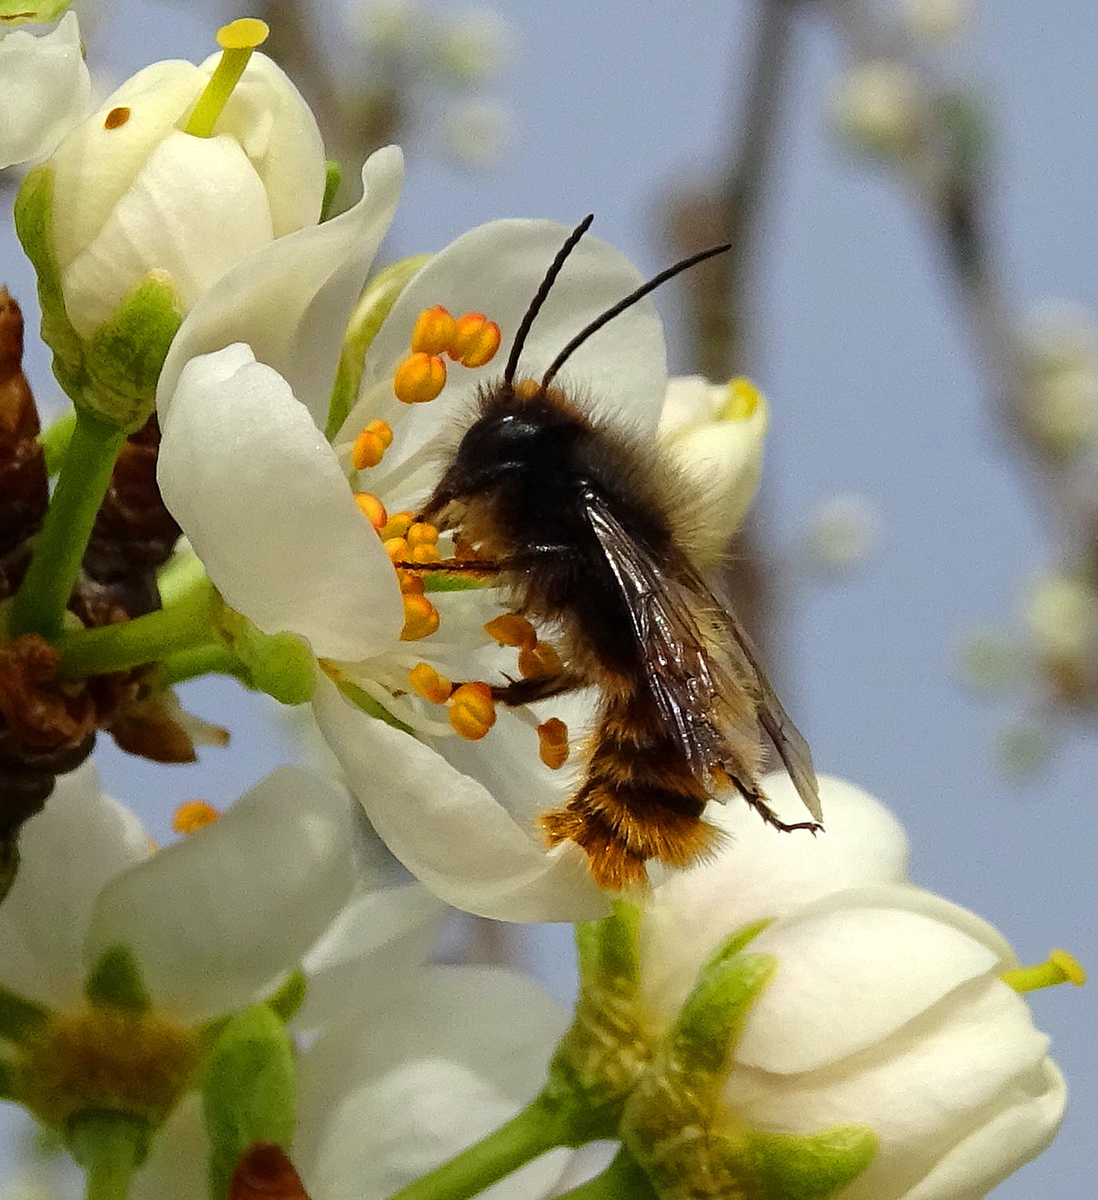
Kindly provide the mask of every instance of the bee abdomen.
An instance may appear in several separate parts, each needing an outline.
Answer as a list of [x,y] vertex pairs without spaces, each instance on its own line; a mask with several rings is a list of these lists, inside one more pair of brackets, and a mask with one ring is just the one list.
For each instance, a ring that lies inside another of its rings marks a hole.
[[571,839],[587,853],[592,875],[601,888],[620,890],[646,884],[646,863],[653,858],[678,869],[689,865],[716,847],[720,831],[700,819],[709,795],[672,739],[652,725],[649,707],[635,698],[612,702],[605,710],[590,750],[584,783],[564,808],[544,814],[540,822],[552,846]]

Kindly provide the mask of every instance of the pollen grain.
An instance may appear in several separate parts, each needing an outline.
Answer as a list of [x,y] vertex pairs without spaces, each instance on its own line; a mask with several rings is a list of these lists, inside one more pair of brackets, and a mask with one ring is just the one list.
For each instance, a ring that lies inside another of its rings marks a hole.
[[219,810],[205,800],[195,799],[180,804],[175,810],[172,821],[172,827],[175,832],[181,834],[191,834],[217,821],[220,815]]

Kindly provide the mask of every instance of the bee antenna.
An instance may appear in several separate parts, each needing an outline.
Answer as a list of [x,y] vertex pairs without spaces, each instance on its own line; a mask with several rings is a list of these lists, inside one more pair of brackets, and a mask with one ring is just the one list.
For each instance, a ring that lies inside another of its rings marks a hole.
[[504,384],[511,384],[517,369],[518,361],[533,322],[544,303],[568,257],[594,220],[594,214],[589,214],[569,235],[550,265],[517,330],[504,373]]
[[613,319],[674,276],[709,258],[728,251],[733,247],[730,243],[716,246],[697,253],[680,261],[665,269],[593,320],[568,342],[545,372],[540,384],[544,388],[548,385],[571,355],[591,336]]

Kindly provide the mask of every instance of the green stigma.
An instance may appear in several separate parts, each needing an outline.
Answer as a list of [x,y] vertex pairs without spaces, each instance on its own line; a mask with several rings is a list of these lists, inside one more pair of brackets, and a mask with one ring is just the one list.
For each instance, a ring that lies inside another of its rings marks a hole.
[[208,83],[198,99],[183,131],[197,137],[210,137],[223,109],[245,69],[254,49],[263,43],[269,35],[269,28],[265,22],[256,18],[240,18],[224,26],[218,31],[217,39],[223,53]]

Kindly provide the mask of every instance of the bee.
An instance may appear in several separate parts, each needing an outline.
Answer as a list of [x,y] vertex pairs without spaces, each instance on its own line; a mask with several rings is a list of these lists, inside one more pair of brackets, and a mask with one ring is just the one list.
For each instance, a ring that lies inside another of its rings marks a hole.
[[[589,217],[572,232],[556,255],[520,324],[501,380],[480,389],[479,410],[417,518],[455,533],[457,544],[475,547],[476,557],[431,567],[495,577],[517,613],[556,630],[560,668],[492,686],[494,700],[517,707],[590,686],[599,690],[598,712],[579,785],[564,806],[539,817],[550,846],[572,840],[586,852],[594,879],[603,888],[621,890],[646,885],[649,860],[684,868],[712,852],[722,835],[701,817],[709,800],[733,789],[770,824],[780,830],[822,829],[817,783],[808,746],[786,713],[759,662],[758,654],[729,608],[718,600],[691,560],[685,489],[668,465],[581,406],[553,381],[573,352],[601,327],[671,277],[729,246],[717,247],[677,262],[580,329],[538,381],[520,377],[519,364],[525,339],[559,272],[593,219]],[[788,825],[777,817],[757,783],[764,752],[760,727],[773,742],[813,820]]]

